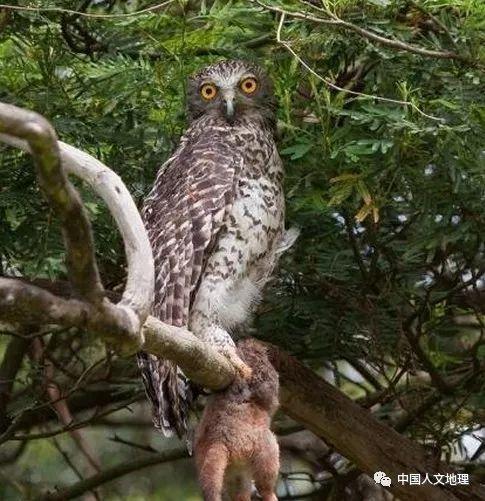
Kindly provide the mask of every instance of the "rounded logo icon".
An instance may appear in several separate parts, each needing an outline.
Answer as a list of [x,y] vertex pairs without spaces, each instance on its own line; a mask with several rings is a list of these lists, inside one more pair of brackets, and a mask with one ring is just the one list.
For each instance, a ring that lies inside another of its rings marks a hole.
[[380,484],[385,487],[389,487],[391,484],[391,479],[384,473],[386,472],[378,471],[376,472],[375,472],[373,477],[376,484]]
[[373,477],[375,482],[379,484],[384,477],[386,477],[386,475],[385,473],[381,471],[376,471],[378,472],[375,472]]
[[385,487],[389,487],[391,485],[391,481],[390,477],[385,476],[385,477],[381,479],[381,485]]

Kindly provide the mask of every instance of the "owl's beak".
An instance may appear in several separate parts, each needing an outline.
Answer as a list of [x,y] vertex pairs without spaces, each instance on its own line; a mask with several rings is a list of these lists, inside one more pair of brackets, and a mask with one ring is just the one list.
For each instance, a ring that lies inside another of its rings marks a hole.
[[233,98],[229,98],[225,99],[225,113],[226,119],[230,122],[232,122],[234,118],[235,111],[234,102]]
[[224,112],[226,119],[231,124],[234,120],[235,110],[234,95],[230,92],[228,92],[223,95],[224,105]]

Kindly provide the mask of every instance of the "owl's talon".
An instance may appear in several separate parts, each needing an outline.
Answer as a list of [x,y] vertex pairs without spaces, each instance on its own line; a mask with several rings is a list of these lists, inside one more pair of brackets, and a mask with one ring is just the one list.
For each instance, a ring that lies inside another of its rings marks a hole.
[[244,379],[249,379],[252,375],[252,369],[243,362],[243,366],[239,367],[236,368],[240,376]]
[[237,354],[235,350],[230,348],[225,349],[221,350],[222,354],[229,360],[231,364],[235,366],[236,370],[240,376],[244,379],[249,379],[252,374],[252,370]]

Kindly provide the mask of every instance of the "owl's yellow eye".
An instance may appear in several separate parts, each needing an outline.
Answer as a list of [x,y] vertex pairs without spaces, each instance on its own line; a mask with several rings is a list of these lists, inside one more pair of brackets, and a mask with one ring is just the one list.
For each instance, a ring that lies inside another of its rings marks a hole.
[[202,97],[206,100],[211,100],[215,98],[217,94],[217,88],[214,84],[210,83],[205,83],[200,89],[200,93]]
[[256,79],[252,77],[247,77],[249,78],[246,78],[240,82],[240,87],[242,91],[246,94],[252,94],[256,91],[258,87],[258,83]]

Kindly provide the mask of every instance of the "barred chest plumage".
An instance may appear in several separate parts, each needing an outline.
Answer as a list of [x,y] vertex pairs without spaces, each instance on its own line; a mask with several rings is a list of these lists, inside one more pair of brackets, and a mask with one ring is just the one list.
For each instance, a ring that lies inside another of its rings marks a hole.
[[274,266],[274,251],[283,230],[284,220],[284,200],[282,184],[283,176],[282,164],[272,134],[261,134],[261,129],[256,129],[253,124],[242,125],[234,130],[234,140],[237,146],[242,152],[243,161],[239,175],[236,180],[234,201],[225,225],[229,228],[234,227],[247,246],[247,257],[249,269],[249,275],[256,281],[266,278]]
[[[226,127],[221,131],[217,123],[205,130],[206,134],[223,132],[235,159],[239,163],[234,180],[234,196],[231,204],[226,207],[226,214],[215,246],[206,264],[191,316],[191,324],[197,331],[201,317],[198,310],[210,311],[211,316],[216,316],[220,327],[230,330],[246,321],[259,298],[263,287],[272,272],[277,261],[277,250],[284,228],[283,168],[271,131],[262,129],[258,124],[242,120],[231,128]],[[214,342],[213,337],[209,341]]]

